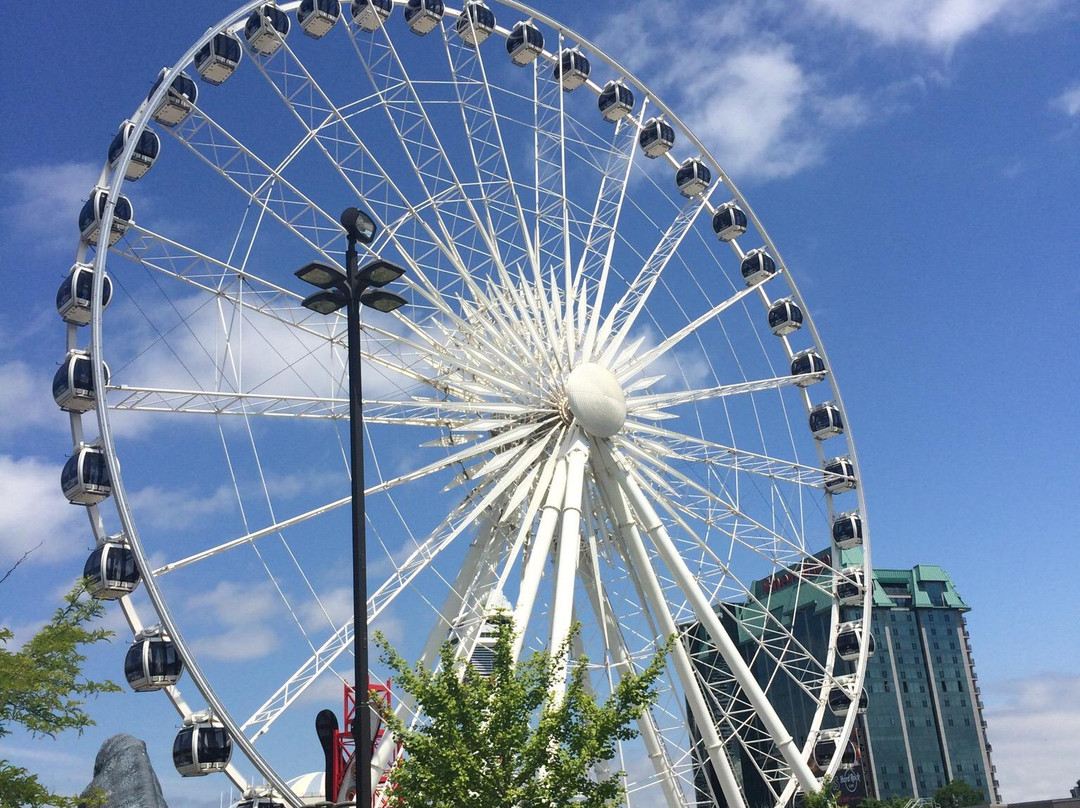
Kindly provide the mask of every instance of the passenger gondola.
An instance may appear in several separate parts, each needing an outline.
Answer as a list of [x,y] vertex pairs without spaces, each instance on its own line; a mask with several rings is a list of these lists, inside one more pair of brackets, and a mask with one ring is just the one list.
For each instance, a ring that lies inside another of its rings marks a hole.
[[515,24],[506,39],[505,47],[515,65],[524,66],[533,62],[544,49],[544,38],[542,32],[530,21],[522,21]]
[[496,19],[491,9],[481,0],[470,0],[465,5],[455,24],[455,31],[465,45],[472,47],[477,47],[485,41],[495,29]]
[[741,263],[740,269],[742,276],[749,287],[765,280],[775,274],[777,270],[776,263],[764,248],[757,248],[748,252]]
[[353,0],[351,7],[351,14],[354,24],[364,31],[370,33],[379,29],[392,13],[393,5],[393,0]]
[[784,298],[771,304],[768,313],[768,324],[774,335],[783,336],[799,330],[803,324],[804,318],[801,308],[790,298]]
[[[842,739],[840,729],[822,730],[813,748],[813,763],[820,772],[828,768],[835,758]],[[843,744],[840,766],[846,768],[854,766],[857,762],[857,751],[855,745],[849,741]]]
[[[846,661],[855,661],[859,655],[863,629],[863,624],[860,620],[843,623],[838,627],[837,642],[837,653]],[[868,654],[872,655],[874,651],[873,634],[868,636]]]
[[791,376],[796,377],[795,384],[800,387],[807,387],[824,379],[826,374],[825,360],[811,347],[793,355],[790,364]]
[[135,692],[150,692],[175,685],[182,676],[184,665],[175,645],[160,625],[144,629],[137,634],[125,657],[124,668],[125,678]]
[[[856,683],[856,675],[846,675],[835,678],[833,686],[830,690],[827,699],[830,710],[837,716],[843,716],[847,714],[854,699],[853,695]],[[857,711],[861,713],[866,711],[868,704],[868,699],[865,691],[861,691],[858,697]]]
[[196,52],[194,59],[195,69],[203,80],[212,85],[217,86],[223,84],[234,72],[242,57],[242,49],[239,39],[231,33],[222,31],[217,33]]
[[286,808],[286,804],[278,799],[275,791],[270,786],[255,786],[244,789],[241,800],[232,808]]
[[[198,90],[197,86],[190,76],[182,72],[174,78],[169,88],[152,113],[154,120],[163,125],[171,127],[175,126],[181,122],[189,115],[197,101]],[[159,88],[168,72],[168,68],[162,68],[147,97],[151,98]]]
[[841,514],[834,519],[831,528],[831,533],[834,543],[841,549],[850,549],[861,545],[863,541],[863,523],[857,510]]
[[[88,412],[96,407],[92,369],[92,361],[88,350],[71,349],[67,354],[63,362],[54,375],[52,389],[54,400],[64,412]],[[104,371],[106,385],[109,378],[109,367],[105,364]]]
[[176,770],[183,776],[202,776],[215,772],[223,771],[227,768],[232,752],[232,741],[222,723],[211,715],[208,710],[185,716],[182,728],[176,736],[173,746],[173,760]]
[[441,0],[407,0],[404,9],[404,18],[411,31],[418,35],[425,35],[434,29],[439,23],[444,13],[444,6]]
[[688,198],[699,195],[708,188],[712,180],[710,168],[699,158],[689,158],[681,164],[676,173],[676,184],[681,195]]
[[248,18],[244,27],[244,37],[250,49],[258,54],[265,56],[271,55],[277,51],[286,39],[290,29],[290,21],[288,15],[271,2],[254,10]]
[[838,408],[832,401],[812,407],[809,414],[809,426],[815,439],[823,440],[843,433],[844,429],[842,418]]
[[[58,289],[56,296],[57,311],[65,322],[73,325],[80,326],[88,324],[91,318],[91,299],[94,274],[92,265],[84,263],[76,263]],[[104,274],[102,296],[103,309],[108,307],[112,294],[112,283],[108,275]]]
[[[108,189],[96,186],[81,210],[78,222],[82,239],[89,245],[98,246],[101,222],[108,200]],[[125,196],[121,195],[116,203],[107,244],[111,247],[121,238],[130,225],[133,218],[133,210],[130,200]]]
[[331,30],[338,20],[341,12],[339,0],[302,0],[297,8],[297,18],[303,32],[311,38],[318,39],[322,37]]
[[858,486],[855,477],[854,465],[848,457],[843,456],[830,459],[823,465],[824,485],[826,491],[834,494],[853,490]]
[[96,548],[89,556],[84,564],[83,577],[88,581],[87,588],[91,596],[99,600],[113,600],[126,596],[136,589],[141,579],[133,551],[127,543],[122,533],[99,541]]
[[633,92],[620,80],[612,80],[605,84],[598,97],[598,107],[604,120],[610,122],[616,122],[632,112],[635,103]]
[[588,78],[591,72],[591,65],[588,59],[577,47],[563,50],[560,58],[553,70],[553,77],[561,84],[563,91],[569,92],[582,85]]
[[[125,179],[129,181],[135,181],[142,177],[153,165],[160,152],[160,140],[157,134],[152,129],[146,128],[140,133],[133,150],[131,158],[125,171]],[[120,158],[134,131],[134,124],[129,120],[125,120],[111,142],[108,151],[108,161],[110,169],[115,169]]]
[[638,137],[639,144],[646,156],[652,159],[659,157],[668,152],[675,143],[675,133],[673,127],[660,117],[652,117],[643,124]]
[[840,571],[836,580],[835,590],[837,598],[841,606],[858,605],[862,600],[865,590],[863,571],[860,567],[849,567]]
[[112,486],[104,452],[100,447],[86,444],[79,444],[64,466],[61,475],[61,484],[64,495],[72,504],[91,505],[99,503],[112,494]]
[[721,241],[729,242],[746,232],[748,224],[747,216],[735,202],[727,202],[717,208],[712,220],[712,227],[714,232]]

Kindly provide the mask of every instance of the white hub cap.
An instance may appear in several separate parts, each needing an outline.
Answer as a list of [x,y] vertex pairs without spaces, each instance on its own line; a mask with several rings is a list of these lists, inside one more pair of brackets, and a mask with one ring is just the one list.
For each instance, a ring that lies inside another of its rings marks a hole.
[[574,368],[568,376],[565,387],[570,411],[576,420],[587,433],[598,438],[610,437],[618,432],[624,424],[627,412],[625,394],[613,373],[606,368],[594,363],[583,363]]

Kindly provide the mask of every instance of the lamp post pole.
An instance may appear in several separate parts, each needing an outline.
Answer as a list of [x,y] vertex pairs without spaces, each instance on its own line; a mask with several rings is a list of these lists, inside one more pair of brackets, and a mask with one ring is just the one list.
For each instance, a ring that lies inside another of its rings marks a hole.
[[353,610],[354,648],[354,718],[351,729],[354,741],[354,767],[357,791],[356,801],[359,808],[368,808],[371,800],[370,743],[371,718],[369,705],[366,534],[363,428],[362,367],[360,341],[360,291],[356,286],[358,259],[355,239],[349,235],[346,256],[347,281],[350,290],[347,307],[347,349],[349,365],[349,402],[351,457]]
[[[347,312],[347,352],[348,356],[351,476],[354,661],[354,715],[351,730],[354,746],[353,756],[357,807],[369,808],[372,794],[370,762],[373,741],[368,672],[367,576],[366,563],[366,523],[364,481],[362,358],[360,338],[360,305],[387,313],[395,311],[406,303],[405,298],[380,288],[403,276],[405,269],[379,258],[359,268],[357,242],[370,246],[378,229],[372,218],[353,206],[342,212],[341,222],[347,236],[346,271],[317,261],[307,264],[294,274],[302,280],[322,290],[305,298],[302,303],[304,307],[323,315],[330,315],[344,307]],[[328,800],[330,790],[339,784],[328,784]]]

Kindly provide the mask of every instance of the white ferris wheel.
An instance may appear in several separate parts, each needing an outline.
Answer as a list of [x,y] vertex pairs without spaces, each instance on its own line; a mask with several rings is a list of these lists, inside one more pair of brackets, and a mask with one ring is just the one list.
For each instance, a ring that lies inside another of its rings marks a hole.
[[[407,269],[397,286],[409,303],[393,313],[366,312],[362,330],[370,621],[408,658],[429,660],[450,636],[467,657],[482,653],[493,608],[510,610],[522,652],[562,646],[574,620],[582,625],[571,656],[587,657],[598,697],[677,633],[656,704],[618,755],[631,806],[786,805],[825,774],[850,765],[870,637],[870,566],[864,501],[848,422],[821,340],[788,268],[749,205],[714,158],[658,97],[592,42],[516,0],[445,7],[441,0],[247,2],[200,37],[159,79],[118,133],[81,216],[76,262],[56,297],[68,340],[53,394],[70,416],[74,449],[61,481],[68,499],[87,508],[97,547],[85,565],[98,597],[118,600],[135,634],[124,668],[135,691],[164,690],[181,715],[173,759],[183,775],[223,771],[241,788],[264,782],[278,804],[302,804],[287,782],[315,746],[314,711],[338,703],[353,648],[348,589],[349,446],[345,318],[308,312],[294,270],[313,259],[341,267],[347,238],[336,214],[352,204],[368,212],[379,230],[361,260],[384,258]],[[828,642],[813,640],[794,619],[812,611],[824,622]],[[388,740],[374,754],[376,774],[394,753]]]

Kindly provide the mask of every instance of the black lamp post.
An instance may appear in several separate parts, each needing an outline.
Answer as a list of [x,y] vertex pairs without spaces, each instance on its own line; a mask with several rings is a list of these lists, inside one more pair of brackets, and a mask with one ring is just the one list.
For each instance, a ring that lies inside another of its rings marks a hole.
[[347,348],[349,368],[349,400],[352,484],[352,525],[355,713],[351,732],[354,742],[354,767],[357,791],[356,805],[365,808],[370,804],[371,791],[370,758],[373,738],[369,700],[366,547],[363,450],[363,405],[361,379],[360,306],[364,305],[383,312],[394,311],[406,302],[401,296],[378,289],[403,275],[404,269],[383,260],[376,260],[358,268],[357,242],[367,245],[373,241],[377,228],[373,220],[357,208],[351,206],[342,213],[341,222],[347,234],[346,271],[320,262],[309,263],[295,273],[297,277],[321,289],[302,301],[302,306],[326,316],[347,306]]

